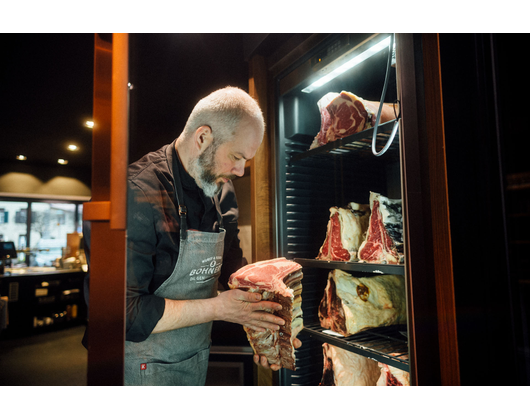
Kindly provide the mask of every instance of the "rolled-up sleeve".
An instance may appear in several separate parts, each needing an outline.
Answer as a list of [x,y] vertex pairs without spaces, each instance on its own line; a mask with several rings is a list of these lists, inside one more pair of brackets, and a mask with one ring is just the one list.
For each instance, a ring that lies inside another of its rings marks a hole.
[[126,340],[136,342],[143,341],[147,339],[162,316],[165,308],[165,302],[164,298],[154,295],[150,289],[150,285],[154,275],[157,237],[155,227],[154,213],[152,207],[144,193],[133,183],[129,182],[128,190],[127,229],[127,283],[126,306]]

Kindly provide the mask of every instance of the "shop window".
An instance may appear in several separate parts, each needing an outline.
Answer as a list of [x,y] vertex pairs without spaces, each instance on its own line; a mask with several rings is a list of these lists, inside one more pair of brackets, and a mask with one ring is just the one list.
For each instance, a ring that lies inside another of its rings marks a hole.
[[[75,232],[82,233],[82,203],[60,202],[30,200],[26,201],[0,201],[0,241],[14,241],[19,251],[18,261],[12,261],[13,265],[18,263],[30,266],[52,266],[58,258],[63,258],[63,250],[67,245],[67,235]],[[30,211],[31,218],[27,218]]]

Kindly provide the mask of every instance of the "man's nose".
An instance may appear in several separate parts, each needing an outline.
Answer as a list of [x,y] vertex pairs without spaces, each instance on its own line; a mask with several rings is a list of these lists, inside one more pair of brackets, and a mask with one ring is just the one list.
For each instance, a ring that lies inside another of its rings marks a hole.
[[231,172],[235,175],[241,177],[244,175],[245,165],[246,160],[242,159],[240,161],[236,162]]

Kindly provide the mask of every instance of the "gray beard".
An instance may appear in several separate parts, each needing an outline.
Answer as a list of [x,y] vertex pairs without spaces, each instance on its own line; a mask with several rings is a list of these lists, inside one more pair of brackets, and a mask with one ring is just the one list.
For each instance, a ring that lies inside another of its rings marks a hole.
[[218,177],[215,173],[215,164],[214,159],[217,148],[212,144],[197,158],[193,159],[190,163],[190,174],[195,180],[198,186],[202,189],[204,194],[208,197],[214,197],[219,193],[222,187],[223,183],[217,183],[216,181]]

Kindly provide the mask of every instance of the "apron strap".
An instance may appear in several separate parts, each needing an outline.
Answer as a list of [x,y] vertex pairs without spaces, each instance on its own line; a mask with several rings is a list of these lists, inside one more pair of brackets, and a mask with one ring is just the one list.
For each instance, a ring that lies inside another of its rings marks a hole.
[[217,194],[214,198],[214,202],[216,207],[218,219],[219,227],[219,229],[223,229],[224,228],[222,215],[220,207],[219,198],[219,197]]
[[173,176],[176,188],[177,197],[178,211],[180,218],[180,238],[186,241],[187,237],[187,207],[185,206],[183,196],[184,196],[181,181],[179,177],[178,179],[174,176]]
[[[175,145],[175,141],[168,146],[166,154],[170,163],[169,166],[171,172],[173,176],[174,183],[176,188],[176,195],[178,207],[178,211],[180,218],[180,235],[181,239],[186,240],[187,238],[187,208],[184,203],[184,195],[181,181],[179,175],[175,176],[172,169],[173,169],[172,160],[170,157],[173,157],[173,150],[175,150],[174,152],[176,155]],[[214,196],[214,202],[217,212],[218,223],[220,230],[224,228],[223,220],[218,195]],[[178,159],[178,156],[175,157]]]

